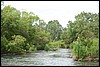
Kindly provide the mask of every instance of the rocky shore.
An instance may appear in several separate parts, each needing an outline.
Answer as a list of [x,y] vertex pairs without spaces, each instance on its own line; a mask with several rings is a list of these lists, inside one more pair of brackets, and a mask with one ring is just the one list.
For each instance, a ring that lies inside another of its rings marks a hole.
[[99,58],[95,58],[87,57],[83,59],[79,58],[75,56],[72,57],[74,61],[98,61],[99,63]]

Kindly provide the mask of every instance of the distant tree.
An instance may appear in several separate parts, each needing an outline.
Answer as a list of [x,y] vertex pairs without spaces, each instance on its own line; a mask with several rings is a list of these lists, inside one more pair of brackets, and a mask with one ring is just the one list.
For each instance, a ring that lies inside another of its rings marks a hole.
[[59,20],[52,20],[54,21],[49,21],[46,27],[46,29],[49,33],[50,32],[52,42],[53,41],[57,41],[61,39],[61,34],[63,29],[59,22],[57,21]]

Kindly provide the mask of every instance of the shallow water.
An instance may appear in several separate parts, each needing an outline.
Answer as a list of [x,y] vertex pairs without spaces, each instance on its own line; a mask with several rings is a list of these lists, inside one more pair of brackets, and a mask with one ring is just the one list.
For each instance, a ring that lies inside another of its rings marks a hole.
[[73,61],[73,59],[69,57],[72,55],[72,50],[70,49],[59,49],[56,51],[48,51],[40,50],[36,52],[30,53],[28,53],[24,55],[3,55],[1,58],[1,66],[99,66],[99,62],[87,62]]

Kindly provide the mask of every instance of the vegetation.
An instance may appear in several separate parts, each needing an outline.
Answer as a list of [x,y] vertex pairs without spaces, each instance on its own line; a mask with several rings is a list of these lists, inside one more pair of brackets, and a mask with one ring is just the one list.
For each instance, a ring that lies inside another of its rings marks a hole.
[[55,42],[54,41],[62,40],[61,39],[61,37],[60,37],[63,29],[59,22],[57,21],[59,20],[52,20],[54,21],[49,21],[47,25],[46,26],[46,31],[50,32],[51,38],[50,37],[51,41]]
[[98,39],[99,33],[99,14],[95,14],[82,12],[76,16],[75,17],[76,20],[74,22],[70,21],[69,20],[68,28],[65,28],[63,33],[62,34],[62,38],[69,47],[73,48],[73,55],[77,57],[79,59],[83,59],[87,57],[92,57],[90,58],[98,57],[99,53],[99,46],[98,48],[99,44],[99,37]]
[[54,42],[48,42],[50,43],[46,44],[45,49],[46,51],[50,50],[54,50],[54,51],[58,49],[59,48],[66,48],[65,43],[62,41],[58,41]]
[[31,25],[35,22],[38,22],[38,20],[40,24],[43,21],[40,21],[39,17],[33,13],[31,12],[27,13],[29,12],[23,11],[21,12],[13,7],[9,6],[5,6],[1,11],[1,42],[2,40],[1,52],[21,52],[19,53],[23,52],[32,51],[30,50],[38,49],[38,47],[36,46],[40,45],[44,46],[45,44],[49,42],[50,35],[49,32],[46,31],[40,27],[38,27],[42,25],[41,24],[37,25],[38,24]]
[[[22,12],[13,7],[9,6],[5,6],[2,10],[1,8],[1,52],[3,53],[12,52],[10,53],[15,53],[17,52],[23,54],[27,52],[29,52],[37,50],[57,50],[59,48],[69,48],[73,49],[73,56],[77,57],[79,59],[83,59],[87,57],[89,57],[94,58],[99,57],[99,37],[98,39],[99,33],[99,13],[97,14],[82,12],[76,16],[75,17],[75,21],[69,21],[67,27],[65,28],[62,27],[58,20],[54,20],[50,21],[46,24],[47,23],[43,21],[45,20],[41,20],[38,16],[31,12],[22,11]],[[3,2],[2,3],[3,5]]]

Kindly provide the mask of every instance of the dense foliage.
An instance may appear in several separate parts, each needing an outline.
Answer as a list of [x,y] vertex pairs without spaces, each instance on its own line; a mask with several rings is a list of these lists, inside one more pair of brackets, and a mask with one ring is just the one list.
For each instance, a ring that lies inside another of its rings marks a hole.
[[46,27],[46,31],[50,32],[51,37],[51,41],[57,41],[61,39],[61,37],[60,37],[63,29],[59,22],[57,21],[59,20],[52,20],[54,21],[49,21]]
[[98,39],[99,33],[99,14],[88,13],[82,12],[76,16],[75,17],[76,20],[74,22],[70,21],[69,20],[68,28],[65,28],[63,33],[62,34],[62,38],[69,47],[73,48],[73,55],[77,56],[79,58],[84,58],[88,56],[91,57],[98,57],[99,55],[99,37]]
[[[22,12],[18,10],[13,7],[9,6],[5,6],[1,11],[1,39],[2,43],[1,48],[1,52],[21,52],[19,53],[24,52],[30,51],[36,49],[37,49],[38,44],[39,45],[42,45],[43,46],[49,42],[50,35],[49,32],[45,31],[46,30],[41,27],[42,26],[44,25],[40,24],[41,23],[44,21],[41,21],[39,17],[33,13],[31,12],[22,11]],[[40,25],[35,24],[33,25],[34,22],[38,22],[39,24]]]
[[59,48],[66,48],[65,44],[61,39],[60,41],[52,42],[48,42],[50,43],[46,44],[45,49],[46,51],[51,50],[57,50]]

